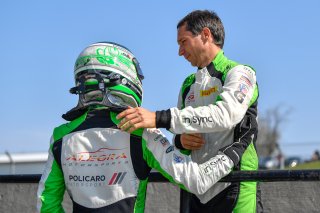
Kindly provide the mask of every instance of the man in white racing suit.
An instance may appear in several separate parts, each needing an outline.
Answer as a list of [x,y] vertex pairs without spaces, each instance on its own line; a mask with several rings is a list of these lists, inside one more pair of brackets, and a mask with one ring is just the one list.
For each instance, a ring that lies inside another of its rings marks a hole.
[[[181,20],[177,26],[178,31],[177,40],[179,47],[179,55],[183,57],[199,70],[186,78],[181,88],[178,101],[178,106],[166,110],[151,112],[140,107],[132,108],[120,113],[117,118],[122,120],[118,126],[123,130],[131,132],[138,128],[165,128],[175,134],[174,140],[177,148],[184,149],[184,153],[190,153],[194,162],[201,163],[222,152],[230,158],[234,164],[233,170],[258,170],[258,158],[255,144],[258,130],[257,113],[258,89],[255,70],[247,65],[240,64],[227,58],[222,50],[224,43],[224,26],[216,13],[206,10],[197,10],[190,13]],[[258,183],[254,182],[241,182],[239,183],[217,183],[204,195],[198,196],[182,193],[185,198],[181,199],[188,212],[261,212],[262,208]]]

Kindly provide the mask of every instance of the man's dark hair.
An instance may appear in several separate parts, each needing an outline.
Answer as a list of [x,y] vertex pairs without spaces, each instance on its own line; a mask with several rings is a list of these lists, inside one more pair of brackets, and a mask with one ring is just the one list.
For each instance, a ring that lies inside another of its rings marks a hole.
[[204,27],[208,27],[209,28],[214,39],[214,43],[221,48],[223,48],[225,35],[224,28],[221,20],[217,14],[215,12],[207,10],[195,10],[190,13],[183,18],[183,19],[178,22],[177,29],[178,29],[183,25],[186,23],[186,30],[192,32],[193,35],[197,35],[200,34]]

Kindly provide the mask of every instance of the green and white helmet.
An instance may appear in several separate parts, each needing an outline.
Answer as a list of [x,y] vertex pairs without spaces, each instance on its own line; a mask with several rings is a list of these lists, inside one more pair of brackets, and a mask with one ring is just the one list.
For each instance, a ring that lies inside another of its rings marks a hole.
[[138,61],[130,50],[123,46],[112,42],[98,42],[86,47],[80,54],[75,63],[74,70],[74,74],[76,86],[70,89],[71,93],[79,95],[79,101],[77,109],[84,108],[90,105],[103,105],[115,109],[122,110],[129,106],[134,107],[141,106],[143,93],[142,86],[142,79],[144,78]]

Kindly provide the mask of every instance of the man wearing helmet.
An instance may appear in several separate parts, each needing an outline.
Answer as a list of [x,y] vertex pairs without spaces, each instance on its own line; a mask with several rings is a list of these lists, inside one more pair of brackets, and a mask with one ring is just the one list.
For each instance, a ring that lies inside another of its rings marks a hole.
[[151,168],[155,168],[164,176],[181,187],[197,195],[203,194],[220,179],[230,172],[233,162],[224,155],[219,155],[202,164],[193,163],[190,157],[181,153],[178,149],[171,145],[161,132],[156,129],[139,129],[129,134],[117,128],[119,122],[116,118],[118,113],[129,107],[137,107],[141,105],[143,92],[141,81],[143,77],[138,61],[128,49],[120,45],[109,42],[99,42],[91,45],[83,50],[76,61],[74,71],[76,86],[70,89],[71,93],[79,95],[78,105],[62,116],[69,122],[54,129],[50,144],[48,160],[40,181],[38,191],[38,211],[43,212],[63,212],[62,203],[64,193],[66,188],[73,203],[73,212],[144,212],[147,181]]

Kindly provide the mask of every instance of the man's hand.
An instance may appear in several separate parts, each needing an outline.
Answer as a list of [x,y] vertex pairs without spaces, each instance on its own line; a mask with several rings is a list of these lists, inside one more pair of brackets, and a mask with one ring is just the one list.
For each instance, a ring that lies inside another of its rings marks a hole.
[[116,119],[122,119],[118,125],[118,128],[129,133],[130,133],[140,128],[155,128],[156,126],[156,113],[152,112],[140,107],[132,108],[130,106],[130,108],[124,111],[117,115]]
[[180,138],[181,144],[183,148],[190,150],[198,150],[205,144],[205,140],[203,138],[201,134],[197,133],[192,133],[194,134],[182,134]]

